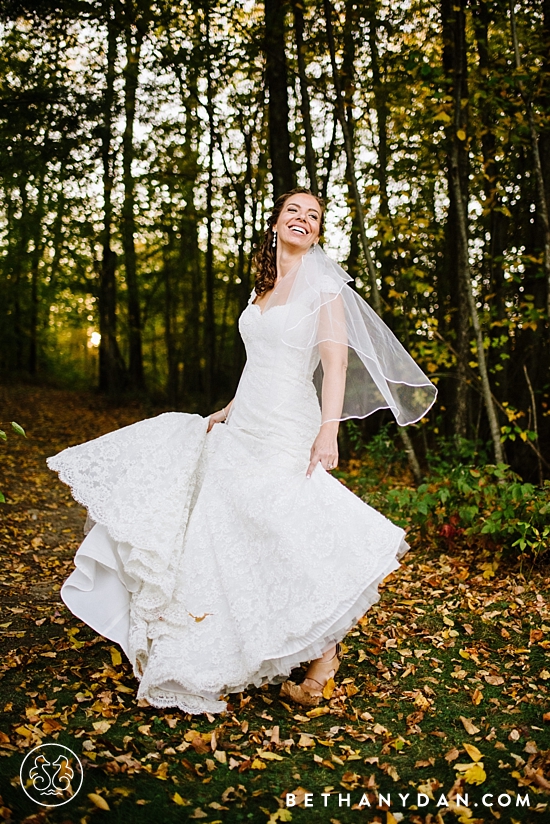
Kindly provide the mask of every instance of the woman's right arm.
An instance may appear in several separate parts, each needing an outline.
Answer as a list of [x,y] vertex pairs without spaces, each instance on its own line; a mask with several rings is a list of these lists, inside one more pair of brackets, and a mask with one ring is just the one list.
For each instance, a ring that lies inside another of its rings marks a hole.
[[223,409],[218,411],[214,413],[210,416],[208,425],[207,432],[210,432],[214,425],[218,423],[223,423],[227,418],[233,402],[232,399]]

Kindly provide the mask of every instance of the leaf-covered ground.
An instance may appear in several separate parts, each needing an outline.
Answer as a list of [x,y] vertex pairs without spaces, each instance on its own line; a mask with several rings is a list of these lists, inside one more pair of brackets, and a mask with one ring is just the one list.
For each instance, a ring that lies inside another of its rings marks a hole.
[[[228,822],[408,822],[547,821],[550,784],[550,595],[546,569],[536,570],[527,578],[511,565],[494,566],[491,557],[467,547],[427,546],[416,540],[401,569],[384,583],[381,600],[346,638],[346,654],[330,700],[310,713],[280,703],[276,686],[232,696],[229,711],[221,716],[197,717],[135,705],[136,680],[117,649],[74,618],[59,601],[59,587],[72,568],[72,558],[81,538],[84,513],[44,464],[45,457],[70,444],[85,440],[153,413],[141,407],[112,408],[94,394],[18,386],[0,390],[2,423],[17,420],[29,432],[27,441],[12,433],[1,449],[1,486],[8,503],[0,505],[1,605],[0,632],[0,819],[28,824],[108,822]],[[19,784],[19,769],[25,753],[38,743],[56,740],[72,748],[84,762],[84,786],[71,803],[48,811],[27,799]],[[296,806],[286,807],[286,793],[294,793]],[[530,807],[516,806],[527,794]],[[467,794],[469,807],[455,802]]]

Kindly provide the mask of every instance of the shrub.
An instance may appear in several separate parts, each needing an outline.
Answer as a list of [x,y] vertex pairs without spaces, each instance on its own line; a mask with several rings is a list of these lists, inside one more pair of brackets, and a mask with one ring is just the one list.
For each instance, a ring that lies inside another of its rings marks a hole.
[[550,482],[546,481],[542,489],[525,482],[506,465],[500,464],[481,467],[458,465],[416,488],[399,487],[376,491],[367,495],[369,502],[401,526],[420,530],[424,535],[436,533],[450,543],[459,537],[487,539],[505,550],[515,549],[537,558],[550,549]]

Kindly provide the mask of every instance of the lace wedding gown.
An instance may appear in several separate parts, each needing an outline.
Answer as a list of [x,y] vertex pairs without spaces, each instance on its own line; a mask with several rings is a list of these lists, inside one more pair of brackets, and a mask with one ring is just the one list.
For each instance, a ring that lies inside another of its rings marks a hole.
[[280,341],[286,313],[297,307],[276,306],[264,312],[251,301],[238,321],[248,359],[226,425],[218,424],[207,434],[208,419],[183,413],[167,413],[132,425],[61,452],[47,462],[72,489],[73,497],[87,508],[92,526],[75,557],[76,568],[60,592],[70,610],[102,635],[118,643],[126,653],[140,682],[138,697],[157,707],[175,706],[192,713],[224,711],[224,695],[269,681],[282,681],[297,664],[318,657],[334,642],[339,640],[378,598],[377,585],[399,565],[397,560],[406,549],[403,531],[354,495],[318,464],[309,479],[305,478],[312,444],[319,430],[321,414],[312,376],[319,359],[314,350],[290,348]]

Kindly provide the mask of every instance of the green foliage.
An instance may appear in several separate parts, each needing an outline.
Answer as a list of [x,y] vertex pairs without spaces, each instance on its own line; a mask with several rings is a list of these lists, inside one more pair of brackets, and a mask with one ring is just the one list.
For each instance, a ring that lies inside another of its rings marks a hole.
[[550,548],[550,484],[547,480],[542,490],[529,483],[525,483],[504,464],[486,466],[482,469],[466,466],[456,466],[447,477],[441,476],[415,490],[409,488],[389,490],[387,497],[387,515],[396,515],[425,532],[437,533],[450,543],[462,537],[486,544],[488,538],[495,547],[510,550],[514,548],[538,558]]
[[380,468],[385,468],[395,457],[395,444],[383,453],[384,439],[382,431],[368,446],[363,445],[361,461],[351,461],[351,470],[342,477],[371,504],[400,526],[420,533],[424,538],[444,542],[452,547],[467,542],[492,550],[524,554],[536,560],[550,549],[550,482],[546,481],[541,488],[525,482],[505,464],[486,464],[484,451],[480,456],[474,443],[465,439],[459,442],[441,440],[438,451],[429,455],[430,475],[418,488],[397,484],[395,477],[385,479]]

